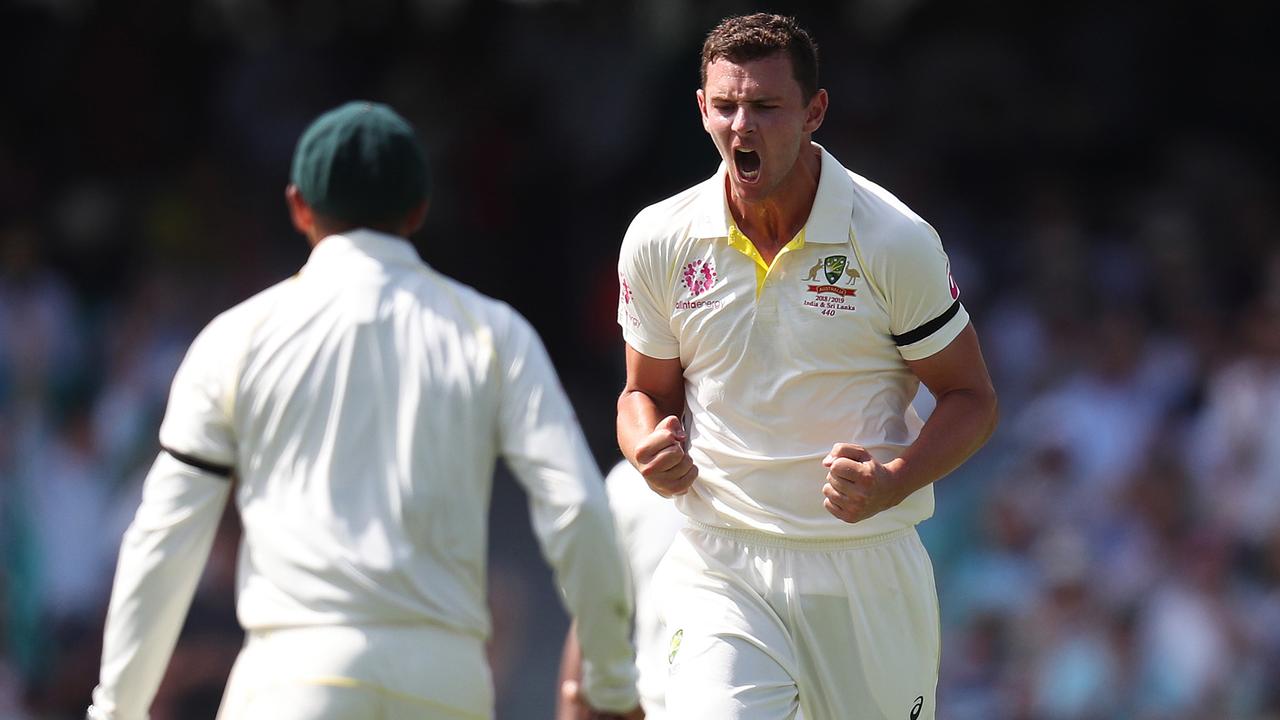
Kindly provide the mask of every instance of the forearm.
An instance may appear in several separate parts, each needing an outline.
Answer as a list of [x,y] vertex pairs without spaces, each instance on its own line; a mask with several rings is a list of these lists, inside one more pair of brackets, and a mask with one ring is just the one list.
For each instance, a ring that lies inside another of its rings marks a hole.
[[952,390],[938,397],[936,406],[915,441],[897,458],[885,464],[898,480],[901,499],[947,475],[982,447],[993,432],[998,418],[998,406],[994,391],[987,388]]
[[680,418],[684,413],[683,398],[679,402],[669,399],[663,402],[640,390],[628,388],[620,395],[617,405],[617,439],[622,453],[633,465],[637,465],[635,453],[637,445],[653,431],[664,417],[673,416]]
[[630,609],[626,587],[628,581],[599,472],[580,432],[569,413],[567,400],[558,397],[556,404],[564,407],[557,420],[544,416],[536,426],[508,436],[506,458],[520,483],[529,493],[532,528],[552,569],[566,607],[577,623],[582,653],[582,690],[596,708],[625,711],[636,703],[634,656],[629,637]]
[[142,505],[123,538],[106,624],[99,684],[93,694],[93,717],[127,720],[145,718],[167,666],[210,549],[231,486],[226,479],[210,476],[162,453],[153,466],[146,483]]
[[575,720],[583,713],[578,695],[582,675],[581,656],[575,625],[571,624],[566,636],[562,652],[559,676],[557,686],[557,701],[555,715],[556,720]]
[[578,670],[582,693],[592,706],[600,710],[623,711],[633,708],[638,701],[635,684],[634,650],[629,638],[631,612],[624,567],[607,506],[592,501],[582,507],[571,524],[562,529],[554,544],[562,552],[551,560],[567,606],[574,619],[576,637],[580,650]]

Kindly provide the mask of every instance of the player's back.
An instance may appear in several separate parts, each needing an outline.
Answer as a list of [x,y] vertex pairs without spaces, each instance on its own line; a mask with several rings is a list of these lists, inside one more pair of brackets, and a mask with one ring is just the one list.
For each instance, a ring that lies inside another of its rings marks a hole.
[[495,337],[505,338],[512,314],[509,309],[425,267],[406,241],[365,230],[325,239],[299,274],[234,309],[245,343],[232,389],[232,412],[240,480],[236,497],[246,534],[241,553],[239,615],[246,628],[362,622],[385,623],[430,621],[483,636],[489,628],[483,600],[486,513],[496,447],[500,384]]

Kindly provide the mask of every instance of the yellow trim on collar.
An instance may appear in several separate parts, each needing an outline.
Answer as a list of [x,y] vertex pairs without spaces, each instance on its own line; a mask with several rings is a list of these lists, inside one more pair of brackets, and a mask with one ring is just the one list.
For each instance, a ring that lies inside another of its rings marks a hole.
[[772,264],[766,264],[755,245],[739,228],[731,219],[730,223],[728,241],[730,246],[754,261],[756,276],[756,296],[758,300],[769,271],[778,261],[787,252],[803,249],[805,242],[805,229],[802,227],[795,237],[782,248],[775,256]]

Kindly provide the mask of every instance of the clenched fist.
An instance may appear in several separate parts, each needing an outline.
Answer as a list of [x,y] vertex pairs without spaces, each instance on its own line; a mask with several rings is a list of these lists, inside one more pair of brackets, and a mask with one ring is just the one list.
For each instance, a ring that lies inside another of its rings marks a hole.
[[829,470],[823,490],[825,508],[834,516],[850,524],[866,519],[901,502],[904,498],[892,472],[876,460],[862,446],[846,443],[836,443],[821,464]]
[[651,488],[660,495],[668,497],[685,493],[697,477],[699,471],[683,448],[688,436],[679,419],[673,415],[668,416],[658,423],[653,431],[636,445],[634,463]]

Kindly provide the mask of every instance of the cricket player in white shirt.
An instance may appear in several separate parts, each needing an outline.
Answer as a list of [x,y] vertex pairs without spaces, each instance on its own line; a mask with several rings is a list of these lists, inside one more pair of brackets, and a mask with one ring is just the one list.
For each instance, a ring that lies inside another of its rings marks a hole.
[[300,138],[286,196],[294,225],[314,247],[301,272],[219,315],[198,335],[176,375],[159,437],[162,450],[146,480],[141,505],[123,540],[106,625],[100,678],[87,716],[100,720],[142,720],[163,676],[225,504],[233,496],[244,530],[239,557],[236,612],[248,636],[231,674],[219,713],[221,720],[311,720],[323,718],[491,718],[495,699],[483,646],[490,629],[485,593],[486,520],[495,460],[502,455],[530,496],[533,527],[578,627],[585,657],[582,693],[599,718],[639,712],[624,571],[599,473],[545,350],[532,327],[511,308],[437,273],[421,261],[406,238],[420,227],[427,211],[428,179],[425,155],[411,127],[386,105],[352,102],[319,117]]
[[[937,601],[931,564],[914,527],[933,512],[932,483],[961,464],[986,441],[996,424],[997,402],[976,337],[935,230],[887,191],[848,170],[811,139],[827,112],[828,95],[818,84],[816,47],[791,18],[758,14],[727,19],[709,33],[702,54],[702,85],[696,93],[701,119],[724,162],[712,178],[638,213],[619,253],[619,318],[626,344],[627,382],[618,404],[618,439],[623,452],[655,492],[672,498],[689,520],[656,571],[654,583],[671,649],[665,701],[668,718],[781,719],[801,714],[810,720],[930,720],[934,718],[940,644]],[[937,400],[931,416],[923,422],[910,406],[921,382]]]
[[[652,579],[659,563],[686,522],[671,500],[652,492],[629,461],[623,460],[615,465],[605,478],[606,492],[628,568],[634,611],[634,636],[639,693],[646,720],[663,720],[669,651],[668,640],[658,615],[660,598],[655,595]],[[556,720],[578,720],[590,713],[580,694],[581,670],[581,653],[575,637],[576,629],[571,627],[563,653]]]

